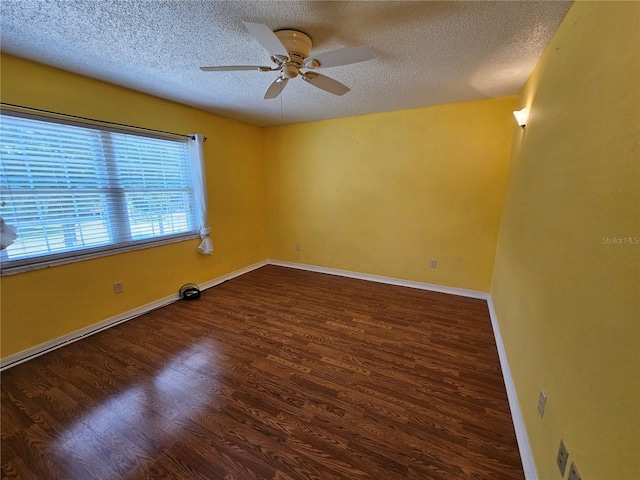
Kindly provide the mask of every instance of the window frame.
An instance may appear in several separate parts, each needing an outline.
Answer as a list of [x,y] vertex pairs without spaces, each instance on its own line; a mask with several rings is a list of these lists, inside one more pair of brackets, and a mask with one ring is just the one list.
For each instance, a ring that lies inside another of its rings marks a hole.
[[[11,260],[4,258],[0,259],[0,275],[3,276],[72,263],[149,248],[200,238],[200,234],[197,215],[198,203],[200,199],[196,197],[193,168],[199,168],[193,160],[187,157],[187,173],[193,201],[190,221],[191,231],[117,243],[113,242],[95,247],[90,247]],[[106,125],[98,121],[80,121],[46,115],[36,114],[2,108],[0,112],[0,117],[9,116],[31,119],[50,123],[67,125],[95,130],[102,134],[106,132],[138,136],[145,138],[174,141],[188,143],[190,137],[187,135],[173,134],[162,132],[162,134],[137,127],[121,128]]]

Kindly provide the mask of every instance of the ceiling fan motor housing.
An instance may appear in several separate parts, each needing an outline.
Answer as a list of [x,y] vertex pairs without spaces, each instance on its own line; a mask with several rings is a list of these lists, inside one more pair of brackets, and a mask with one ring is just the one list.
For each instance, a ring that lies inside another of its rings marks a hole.
[[312,41],[309,36],[299,31],[293,30],[279,30],[274,33],[283,44],[290,56],[290,61],[298,67],[302,66],[304,60],[309,57],[312,46]]

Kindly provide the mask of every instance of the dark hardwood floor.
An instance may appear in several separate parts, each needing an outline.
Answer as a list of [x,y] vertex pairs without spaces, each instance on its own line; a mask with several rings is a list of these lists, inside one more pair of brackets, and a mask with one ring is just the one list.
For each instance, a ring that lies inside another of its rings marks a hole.
[[486,302],[478,300],[272,266],[267,266],[205,291],[199,300],[177,302],[2,372],[1,478],[42,479],[380,479],[524,479]]

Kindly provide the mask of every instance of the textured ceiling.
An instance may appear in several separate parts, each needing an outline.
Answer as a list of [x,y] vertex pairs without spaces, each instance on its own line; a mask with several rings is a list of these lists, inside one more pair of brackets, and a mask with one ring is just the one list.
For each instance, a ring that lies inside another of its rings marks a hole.
[[[285,1],[121,0],[0,0],[1,48],[7,53],[172,100],[260,126],[300,122],[517,94],[572,2],[548,1],[473,2]],[[361,63],[321,70],[352,89],[341,97],[324,92],[298,78],[290,80],[280,99],[263,100],[263,94],[278,72],[241,71],[229,72],[201,72],[199,66],[226,65],[270,65],[268,52],[247,32],[242,21],[263,23],[274,30],[289,28],[305,31],[313,40],[312,55],[332,49],[361,45],[372,46],[376,59]]]

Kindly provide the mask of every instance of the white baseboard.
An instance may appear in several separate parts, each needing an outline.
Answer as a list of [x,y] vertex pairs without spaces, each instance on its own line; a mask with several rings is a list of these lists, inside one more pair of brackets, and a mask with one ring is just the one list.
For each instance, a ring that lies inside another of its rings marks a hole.
[[200,289],[206,289],[220,284],[224,282],[245,274],[262,267],[268,264],[268,260],[264,260],[234,271],[227,274],[208,281],[201,284],[199,286]]
[[538,477],[524,422],[520,408],[514,383],[511,374],[510,369],[495,310],[491,297],[489,296],[487,300],[492,325],[500,362],[515,431],[526,480],[538,480]]
[[[165,306],[178,300],[179,298],[178,293],[165,297],[96,323],[49,341],[43,343],[6,357],[0,360],[0,371],[19,364],[30,359],[38,356],[106,329],[137,317],[157,308]],[[266,265],[267,261],[262,261],[205,282],[199,285],[199,288],[204,289],[209,288],[246,273]]]
[[383,276],[356,272],[325,267],[275,260],[270,259],[266,263],[273,265],[329,274],[351,278],[364,280],[387,284],[437,292],[473,298],[488,299],[489,295],[486,293],[478,291],[438,285],[406,280]]

